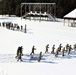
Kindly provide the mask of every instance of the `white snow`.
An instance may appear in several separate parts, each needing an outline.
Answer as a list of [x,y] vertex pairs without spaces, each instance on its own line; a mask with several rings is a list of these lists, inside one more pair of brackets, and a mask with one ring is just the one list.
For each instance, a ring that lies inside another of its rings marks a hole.
[[71,18],[76,18],[76,14],[74,13],[76,13],[76,9],[73,10],[69,13],[64,16],[64,18],[68,18],[66,17]]
[[[63,58],[60,53],[57,59],[54,54],[51,54],[51,49],[54,43],[57,49],[57,47],[58,47],[61,42],[63,47],[64,46],[68,43],[72,45],[73,48],[73,46],[76,42],[76,28],[70,27],[67,26],[67,22],[65,27],[64,25],[63,27],[63,21],[60,20],[59,22],[54,22],[40,21],[42,22],[37,21],[21,20],[21,18],[14,17],[8,18],[10,17],[6,17],[4,18],[0,18],[0,22],[5,22],[9,21],[14,23],[18,23],[20,25],[18,26],[23,25],[24,28],[26,23],[27,27],[27,33],[21,32],[22,31],[17,31],[9,30],[4,27],[1,26],[0,29],[0,75],[76,75],[76,70],[75,72],[76,66],[76,52],[73,50],[70,55],[66,54]],[[41,62],[39,62],[36,60],[30,60],[30,55],[31,49],[34,44],[36,48],[35,53],[37,55],[42,51],[43,56]],[[18,59],[15,59],[16,53],[18,46],[23,46],[23,52],[24,56],[22,57],[23,61],[21,62],[16,60]],[[50,52],[45,54],[45,47],[48,43],[50,45],[49,51]]]

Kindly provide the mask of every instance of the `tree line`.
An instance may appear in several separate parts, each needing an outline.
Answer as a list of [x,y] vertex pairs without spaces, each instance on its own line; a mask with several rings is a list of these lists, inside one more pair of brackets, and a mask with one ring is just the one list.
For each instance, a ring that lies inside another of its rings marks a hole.
[[25,2],[26,3],[56,3],[56,17],[58,17],[62,18],[63,16],[71,11],[76,8],[76,0],[0,0],[0,13],[1,15],[6,14],[12,15],[21,16],[20,14],[21,10],[21,3]]

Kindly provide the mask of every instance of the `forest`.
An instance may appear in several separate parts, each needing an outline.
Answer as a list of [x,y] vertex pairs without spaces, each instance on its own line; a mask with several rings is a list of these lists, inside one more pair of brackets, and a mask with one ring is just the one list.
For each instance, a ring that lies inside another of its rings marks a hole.
[[76,8],[76,0],[0,0],[0,13],[1,15],[6,14],[12,15],[21,16],[20,14],[21,10],[21,3],[56,3],[56,17],[63,18],[63,16],[71,11]]

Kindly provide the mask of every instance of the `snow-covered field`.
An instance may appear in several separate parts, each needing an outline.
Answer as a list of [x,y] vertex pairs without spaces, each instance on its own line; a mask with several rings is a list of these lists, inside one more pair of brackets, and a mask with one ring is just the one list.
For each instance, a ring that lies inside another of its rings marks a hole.
[[[57,47],[58,47],[61,42],[62,46],[64,46],[68,43],[72,45],[73,48],[73,46],[76,42],[76,28],[66,26],[68,25],[67,22],[65,26],[63,26],[63,20],[59,20],[59,22],[41,21],[42,22],[36,21],[22,20],[20,19],[22,18],[12,17],[14,18],[5,17],[4,18],[0,18],[0,22],[5,22],[10,21],[8,22],[18,23],[19,26],[23,25],[24,28],[26,23],[27,27],[27,33],[26,33],[19,31],[15,31],[6,29],[6,27],[2,27],[1,25],[0,30],[0,75],[76,75],[76,70],[75,72],[76,66],[76,52],[73,50],[72,50],[70,55],[67,54],[67,52],[63,58],[61,54],[60,54],[56,59],[55,54],[51,54],[51,52],[53,44],[55,44],[55,48],[57,49]],[[35,55],[38,55],[42,50],[42,54],[43,56],[41,62],[39,62],[36,60],[30,60],[30,55],[31,49],[34,44],[36,48],[35,53]],[[24,60],[21,62],[16,60],[18,59],[15,59],[16,53],[18,46],[23,46],[23,54],[24,54],[22,58]],[[49,53],[46,53],[45,55],[45,47],[48,43],[49,45]]]

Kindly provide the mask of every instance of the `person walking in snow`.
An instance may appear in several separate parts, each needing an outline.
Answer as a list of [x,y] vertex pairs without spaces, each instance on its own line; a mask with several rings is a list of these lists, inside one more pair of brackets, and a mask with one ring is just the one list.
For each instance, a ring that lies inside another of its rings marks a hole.
[[23,46],[21,46],[20,52],[23,57]]
[[20,53],[19,52],[17,58],[18,56],[18,60],[17,61],[19,61],[19,60],[22,61],[22,54]]
[[20,27],[18,25],[17,28],[18,32],[20,29]]
[[34,54],[34,50],[36,50],[35,46],[33,46],[32,49],[31,53],[30,54],[30,55]]
[[54,54],[55,52],[54,53],[55,47],[55,45],[53,45],[51,53]]
[[17,50],[17,54],[16,58],[19,59],[16,61],[20,61],[19,60],[22,61],[22,57],[23,53],[22,51],[23,47],[22,49],[23,46],[19,46]]
[[23,26],[21,24],[21,31],[23,31]]
[[62,56],[64,56],[65,46],[62,50]]
[[20,54],[22,57],[23,53],[22,50],[23,52],[22,48],[23,49],[22,47],[24,46],[19,46],[17,50],[17,52],[16,59]]
[[68,54],[70,54],[70,52],[72,49],[71,45],[70,45],[68,50]]
[[38,61],[39,63],[42,57],[42,53],[41,51],[38,58]]
[[20,45],[17,50],[16,58],[17,58],[20,51]]
[[69,49],[69,44],[67,44],[66,47],[66,53]]
[[61,51],[62,45],[61,43],[59,46],[59,53]]
[[2,22],[2,26],[5,27],[5,22]]
[[45,48],[46,48],[45,53],[49,52],[48,51],[49,45],[48,43]]
[[74,44],[74,49],[76,52],[76,44]]
[[59,52],[60,48],[58,47],[55,54],[55,57],[58,57]]

